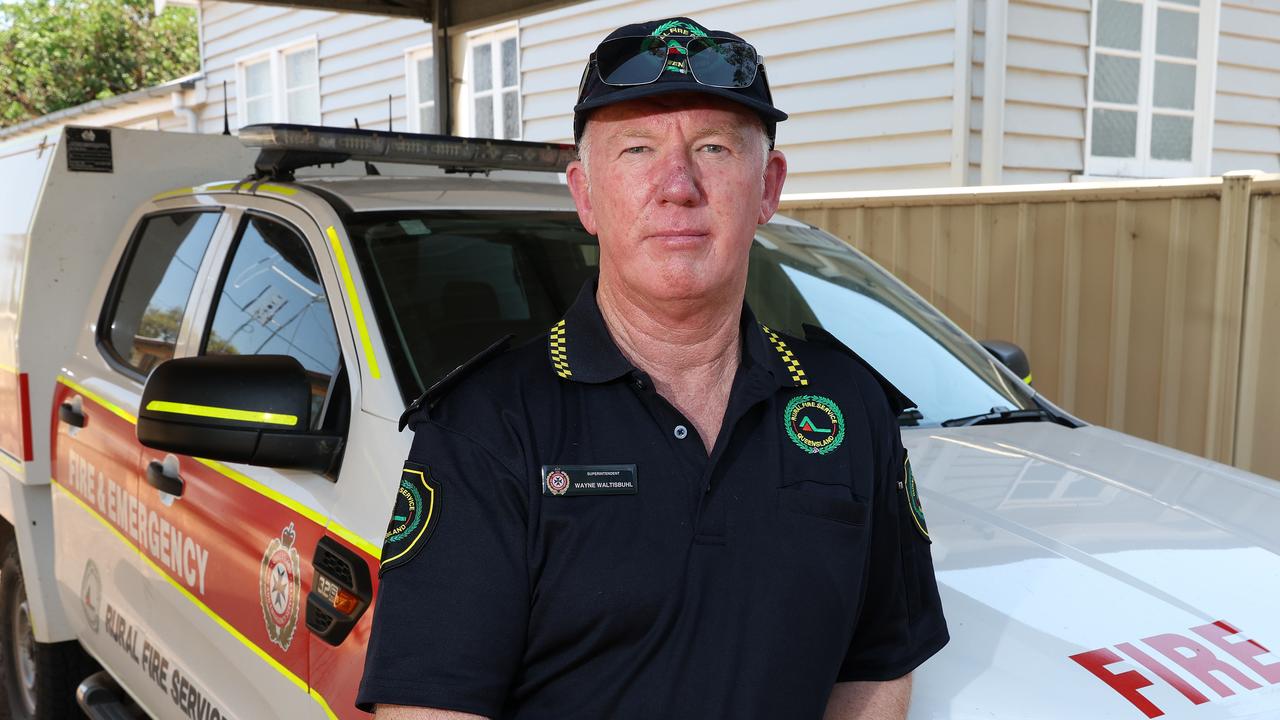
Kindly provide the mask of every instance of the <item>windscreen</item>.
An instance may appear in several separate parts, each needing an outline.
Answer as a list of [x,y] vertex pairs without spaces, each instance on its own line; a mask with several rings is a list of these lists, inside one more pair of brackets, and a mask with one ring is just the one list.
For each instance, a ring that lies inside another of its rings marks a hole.
[[[508,333],[522,341],[543,334],[562,317],[584,283],[598,273],[599,248],[594,237],[586,233],[572,212],[443,212],[359,213],[348,219],[347,227],[406,403],[459,364]],[[1034,408],[1029,387],[1009,380],[981,347],[896,279],[838,239],[810,227],[775,224],[760,227],[751,254],[746,299],[760,320],[774,329],[803,338],[805,322],[824,327],[860,355],[918,404],[919,413],[904,417],[905,423],[927,425],[1002,408]]]

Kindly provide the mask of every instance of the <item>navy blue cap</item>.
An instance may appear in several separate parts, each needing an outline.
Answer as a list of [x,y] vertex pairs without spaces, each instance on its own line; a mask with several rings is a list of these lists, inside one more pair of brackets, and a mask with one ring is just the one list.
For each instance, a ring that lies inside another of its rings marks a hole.
[[[698,92],[720,97],[742,104],[758,114],[772,143],[775,133],[776,123],[787,119],[788,115],[774,106],[763,64],[759,68],[751,85],[744,88],[715,87],[701,84],[683,67],[668,67],[661,72],[657,80],[651,83],[621,87],[610,86],[603,82],[595,65],[589,62],[584,74],[577,103],[574,108],[574,142],[579,142],[590,111],[608,105],[629,100],[663,94]],[[710,31],[686,16],[623,26],[609,34],[601,43],[617,38],[651,35],[665,39],[700,36],[745,42],[741,37],[725,31]]]

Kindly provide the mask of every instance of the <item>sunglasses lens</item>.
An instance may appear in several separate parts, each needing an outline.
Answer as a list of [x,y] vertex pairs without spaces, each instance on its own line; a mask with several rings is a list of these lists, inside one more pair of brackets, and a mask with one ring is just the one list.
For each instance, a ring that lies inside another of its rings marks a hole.
[[695,38],[688,43],[688,59],[690,68],[697,81],[705,85],[728,88],[747,88],[754,82],[758,64],[756,50],[747,43],[729,40],[719,41],[709,38]]
[[658,78],[666,62],[667,48],[665,44],[656,38],[646,36],[618,38],[601,43],[596,50],[596,59],[602,81],[606,84],[615,86],[636,85],[650,83]]

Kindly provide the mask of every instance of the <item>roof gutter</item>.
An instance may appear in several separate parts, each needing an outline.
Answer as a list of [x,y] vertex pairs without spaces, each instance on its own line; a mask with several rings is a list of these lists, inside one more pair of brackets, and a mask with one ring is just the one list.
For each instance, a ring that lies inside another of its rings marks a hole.
[[203,74],[196,73],[161,84],[127,93],[89,102],[25,121],[12,126],[0,129],[0,140],[21,135],[46,126],[74,123],[76,119],[85,115],[171,94],[177,89],[195,89],[197,81],[203,80]]

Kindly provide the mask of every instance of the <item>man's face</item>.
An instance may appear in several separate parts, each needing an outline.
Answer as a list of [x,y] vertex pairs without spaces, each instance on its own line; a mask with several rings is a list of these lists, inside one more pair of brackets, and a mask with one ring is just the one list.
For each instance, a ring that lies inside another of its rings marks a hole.
[[747,257],[757,223],[766,223],[776,209],[786,170],[785,158],[778,151],[766,151],[760,121],[741,105],[703,94],[675,94],[618,103],[596,110],[587,124],[586,169],[581,162],[571,163],[566,174],[582,224],[601,241],[601,281],[612,283],[641,303],[741,298],[746,279]]

